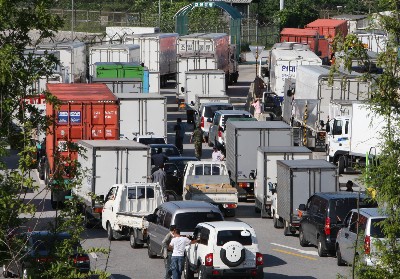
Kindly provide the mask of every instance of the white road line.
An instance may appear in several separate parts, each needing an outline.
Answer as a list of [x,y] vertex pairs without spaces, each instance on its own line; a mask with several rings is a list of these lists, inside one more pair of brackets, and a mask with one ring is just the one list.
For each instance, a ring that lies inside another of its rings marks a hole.
[[278,246],[284,248],[296,251],[296,252],[304,254],[316,256],[318,255],[317,251],[308,251],[295,248],[287,246],[281,244],[273,243],[269,243],[272,245]]

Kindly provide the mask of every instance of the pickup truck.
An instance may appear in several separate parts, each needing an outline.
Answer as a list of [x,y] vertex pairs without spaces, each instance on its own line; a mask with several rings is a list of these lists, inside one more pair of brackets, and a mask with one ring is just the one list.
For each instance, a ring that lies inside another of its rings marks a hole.
[[108,240],[118,239],[129,236],[130,244],[132,248],[141,248],[148,240],[147,229],[149,224],[145,217],[154,212],[155,209],[164,202],[164,198],[161,187],[158,183],[138,183],[115,184],[111,187],[105,199],[102,216],[102,226],[107,232]]
[[218,206],[225,215],[231,217],[235,216],[235,209],[237,208],[238,200],[238,194],[237,189],[230,184],[230,179],[226,167],[225,162],[201,161],[189,161],[186,166],[184,173],[183,186],[183,200],[190,200],[205,201]]

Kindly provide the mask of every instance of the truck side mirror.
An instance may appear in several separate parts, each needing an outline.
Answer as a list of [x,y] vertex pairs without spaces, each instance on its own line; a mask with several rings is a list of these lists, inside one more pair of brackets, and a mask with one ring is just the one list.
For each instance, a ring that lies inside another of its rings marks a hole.
[[300,204],[298,208],[299,210],[304,211],[306,210],[305,204]]
[[185,90],[184,87],[181,87],[180,89],[183,94]]
[[251,170],[250,175],[249,173],[249,178],[254,180],[255,178],[256,180],[256,171],[255,170]]

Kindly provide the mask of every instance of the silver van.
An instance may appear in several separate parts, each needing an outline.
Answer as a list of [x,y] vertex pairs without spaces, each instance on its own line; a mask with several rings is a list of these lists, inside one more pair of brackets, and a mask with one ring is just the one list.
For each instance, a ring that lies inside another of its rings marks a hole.
[[154,214],[148,215],[147,220],[149,221],[148,234],[148,256],[152,258],[157,256],[161,256],[162,241],[169,232],[169,226],[174,225],[181,230],[181,235],[192,235],[198,223],[216,221],[223,221],[223,215],[218,207],[207,202],[201,201],[172,201],[170,202],[166,202],[162,204],[155,210]]

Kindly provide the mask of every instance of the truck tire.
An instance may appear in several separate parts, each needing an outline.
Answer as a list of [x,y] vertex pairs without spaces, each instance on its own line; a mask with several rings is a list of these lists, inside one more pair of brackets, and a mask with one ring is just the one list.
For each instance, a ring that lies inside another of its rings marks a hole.
[[58,209],[59,205],[57,201],[54,201],[53,194],[51,191],[51,198],[50,200],[51,204],[51,208],[54,210]]
[[338,162],[338,170],[339,174],[343,174],[344,173],[345,165],[345,158],[344,156],[340,156]]
[[107,226],[107,237],[109,241],[111,241],[115,239],[114,237],[113,228],[112,230],[111,225],[108,221]]
[[137,232],[133,229],[132,231],[131,229],[130,235],[129,242],[130,240],[130,245],[133,249],[142,248],[143,246],[143,244],[138,244],[137,241]]
[[287,236],[292,235],[292,233],[290,229],[290,226],[287,221],[284,220],[283,223],[284,226],[283,231],[284,235]]
[[187,256],[186,255],[185,260],[183,274],[184,275],[184,279],[194,279],[194,272],[191,270],[189,260]]
[[152,251],[151,242],[149,238],[147,246],[148,256],[150,258],[154,258],[158,255]]

